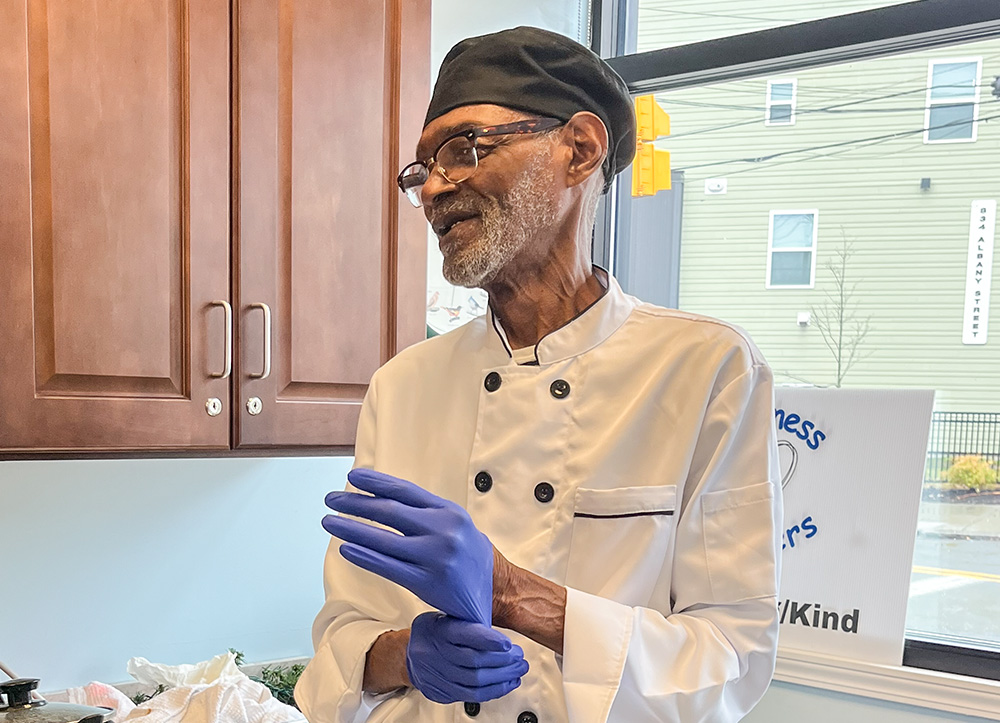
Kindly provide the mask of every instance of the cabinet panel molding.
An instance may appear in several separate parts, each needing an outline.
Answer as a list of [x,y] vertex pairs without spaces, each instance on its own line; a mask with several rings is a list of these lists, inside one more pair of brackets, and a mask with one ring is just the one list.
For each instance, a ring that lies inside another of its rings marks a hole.
[[0,160],[0,250],[4,263],[0,302],[6,312],[0,323],[0,397],[0,452],[229,446],[228,416],[211,418],[204,409],[208,397],[228,398],[229,381],[211,379],[206,367],[221,368],[224,343],[222,313],[209,305],[216,298],[228,299],[229,123],[229,9],[207,0],[168,0],[153,4],[122,0],[27,0],[0,3]]

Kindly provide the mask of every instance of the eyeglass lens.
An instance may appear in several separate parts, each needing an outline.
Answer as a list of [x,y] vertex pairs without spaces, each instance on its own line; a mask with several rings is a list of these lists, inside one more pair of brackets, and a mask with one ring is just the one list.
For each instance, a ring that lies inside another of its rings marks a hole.
[[[438,149],[433,166],[451,183],[459,183],[468,179],[476,171],[478,161],[475,147],[472,141],[464,136],[457,136],[444,144]],[[422,163],[406,168],[401,178],[401,185],[411,203],[416,207],[422,206],[421,195],[423,186],[429,178],[430,173]]]
[[399,184],[408,199],[414,207],[418,208],[422,205],[421,196],[422,188],[428,177],[428,169],[422,164],[413,164],[404,169],[400,176]]
[[450,140],[439,149],[436,158],[437,165],[447,180],[452,183],[458,183],[468,179],[476,169],[478,160],[476,149],[472,141],[463,135]]

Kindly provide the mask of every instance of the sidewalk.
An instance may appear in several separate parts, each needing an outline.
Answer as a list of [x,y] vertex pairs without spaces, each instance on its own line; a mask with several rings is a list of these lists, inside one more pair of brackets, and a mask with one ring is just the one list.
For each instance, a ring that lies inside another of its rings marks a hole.
[[919,537],[950,539],[972,539],[1000,541],[1000,505],[992,504],[952,503],[930,502],[924,501],[921,505],[917,533]]

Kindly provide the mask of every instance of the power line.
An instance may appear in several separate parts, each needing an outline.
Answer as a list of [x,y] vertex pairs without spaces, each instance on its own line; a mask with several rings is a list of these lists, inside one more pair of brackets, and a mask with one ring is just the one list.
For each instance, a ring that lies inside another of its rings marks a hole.
[[[915,80],[921,80],[926,81],[927,73],[926,68],[918,74],[909,75],[900,79],[867,88],[862,91],[827,85],[810,88],[803,88],[796,91],[801,95],[809,94],[813,95],[823,91],[846,93],[848,98],[867,92],[874,92],[908,83]],[[770,76],[762,76],[761,78],[738,80],[705,86],[698,89],[730,93],[759,94],[763,92],[758,85]],[[981,57],[984,69],[987,64],[1000,59],[1000,53]],[[740,84],[754,84],[754,88],[733,87]],[[926,56],[920,58],[930,61],[937,60]],[[871,61],[897,59],[893,57],[888,59],[875,59]],[[808,72],[817,68],[803,69]]]
[[[828,153],[815,154],[805,158],[793,159],[775,163],[748,168],[727,173],[727,177],[763,170],[770,170],[778,167],[819,159],[824,159],[886,143],[900,138],[890,137],[867,143],[861,143]],[[887,154],[883,154],[880,158],[910,149],[909,145],[904,148]]]
[[674,10],[663,8],[645,6],[647,7],[640,7],[640,13],[646,12],[675,15],[695,16],[739,20],[747,20],[765,22],[783,24],[790,24],[808,21],[804,20],[787,20],[771,18],[713,13]]
[[[821,108],[797,108],[796,113],[845,112],[836,109],[846,106],[872,102],[919,93],[926,93],[927,87],[921,87],[910,90],[858,100],[838,103]],[[734,110],[744,110],[758,113],[766,111],[766,106],[753,106],[730,104],[722,104],[709,102],[674,99],[667,97],[664,101],[670,105],[677,105]],[[967,88],[967,85],[936,85],[935,88]],[[972,86],[976,88],[982,88],[991,87],[991,84],[983,82]],[[773,104],[789,104],[789,99],[775,100]],[[880,110],[902,111],[912,110],[912,108],[893,108]],[[871,112],[869,109],[859,112]],[[960,103],[972,101],[956,101]]]
[[[962,120],[908,131],[904,131],[865,138],[779,152],[755,158],[740,158],[694,165],[675,169],[681,171],[687,171],[736,163],[764,163],[781,157],[820,150],[839,148],[846,146],[857,146],[861,144],[873,144],[877,142],[886,142],[897,138],[901,138],[928,131],[968,124],[970,121]],[[1000,113],[977,120],[980,122],[986,122],[1000,117]]]
[[[872,102],[910,93],[926,93],[926,87],[897,94],[893,94],[862,100],[835,104],[821,108],[814,108],[796,109],[796,114],[806,115],[816,113],[823,113],[840,114],[854,112],[911,112],[922,111],[926,109],[926,105],[910,109],[902,108],[872,109],[854,110],[850,111],[840,110],[843,106],[859,104],[865,102]],[[670,139],[676,139],[750,125],[758,125],[761,121],[760,116],[756,118],[708,127],[671,135]],[[934,103],[935,106],[966,105],[973,103],[973,101],[959,101],[952,103]],[[987,105],[996,102],[989,98],[977,101],[981,105]],[[764,112],[765,108],[754,109],[760,113]],[[666,100],[667,104],[676,103],[675,101]],[[981,87],[986,85],[980,83]]]

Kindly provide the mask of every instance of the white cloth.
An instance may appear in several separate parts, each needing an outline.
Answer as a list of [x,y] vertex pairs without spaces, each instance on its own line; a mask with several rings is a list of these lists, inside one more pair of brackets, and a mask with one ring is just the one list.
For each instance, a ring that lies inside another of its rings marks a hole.
[[[362,408],[354,464],[405,478],[466,507],[476,524],[511,562],[568,588],[564,654],[560,656],[514,633],[532,667],[519,688],[502,699],[485,703],[475,720],[514,723],[522,711],[533,711],[541,723],[727,722],[739,720],[763,694],[773,673],[777,633],[777,595],[781,508],[771,373],[755,346],[739,330],[715,320],[656,307],[627,296],[610,276],[606,294],[576,319],[542,339],[537,348],[538,366],[513,363],[500,323],[488,316],[403,351],[375,374]],[[427,607],[407,591],[343,561],[333,540],[325,564],[326,603],[314,623],[315,655],[299,682],[295,697],[311,723],[351,721],[469,721],[461,704],[438,706],[411,688],[375,699],[361,692],[366,651],[383,631],[404,628]],[[480,493],[473,483],[480,470],[492,475],[492,489]],[[554,486],[552,501],[540,501],[533,492],[541,481]],[[500,388],[488,392],[483,381],[492,371],[500,375]],[[560,396],[556,380],[569,383]]]
[[168,665],[151,662],[142,657],[131,658],[126,665],[127,671],[137,682],[152,686],[163,685],[174,687],[186,685],[209,683],[228,677],[246,677],[236,663],[236,654],[227,651],[208,660],[193,664]]
[[241,674],[241,677],[226,677],[211,683],[186,685],[169,689],[138,706],[119,723],[297,723],[305,720],[300,711],[275,699],[266,687]]
[[195,664],[167,665],[152,663],[141,656],[128,661],[127,670],[137,681],[150,685],[166,685],[172,687],[136,707],[119,723],[295,723],[305,720],[300,711],[275,699],[266,686],[251,679],[237,667],[234,654],[229,652]]

